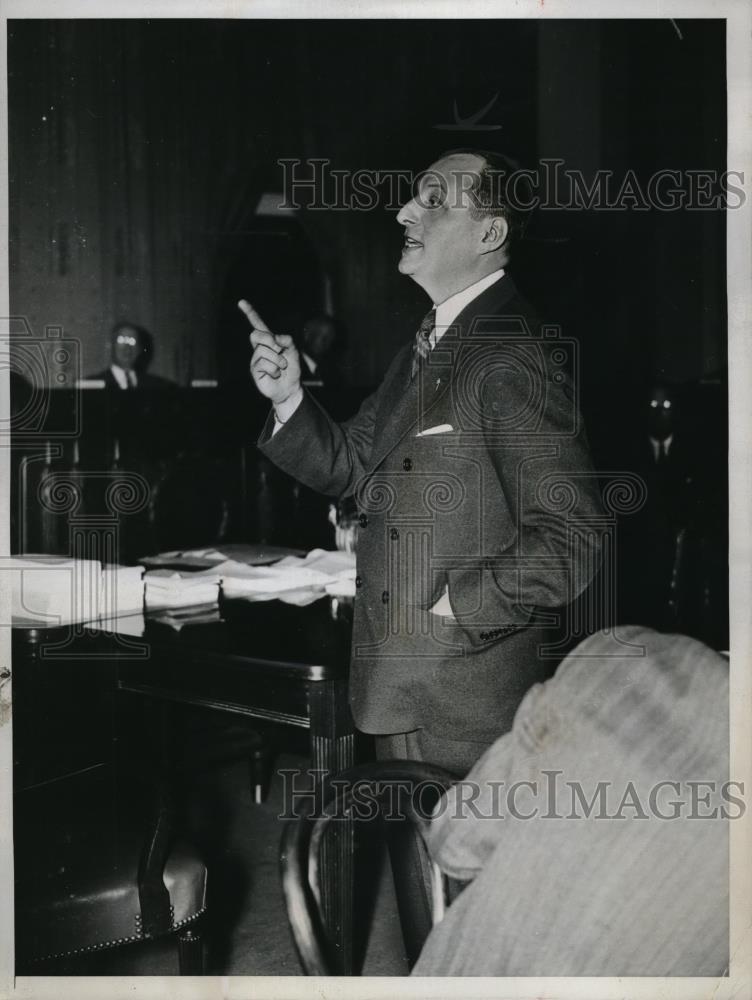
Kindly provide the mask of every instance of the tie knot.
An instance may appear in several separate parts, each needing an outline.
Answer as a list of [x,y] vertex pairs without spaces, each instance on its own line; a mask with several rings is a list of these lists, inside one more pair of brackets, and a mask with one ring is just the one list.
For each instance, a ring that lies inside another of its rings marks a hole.
[[425,360],[428,356],[430,352],[430,344],[429,339],[434,328],[435,324],[435,308],[429,311],[422,321],[415,337],[411,378],[414,378],[418,368],[419,360]]
[[435,308],[432,308],[422,320],[418,333],[424,340],[428,340],[434,328],[436,312]]

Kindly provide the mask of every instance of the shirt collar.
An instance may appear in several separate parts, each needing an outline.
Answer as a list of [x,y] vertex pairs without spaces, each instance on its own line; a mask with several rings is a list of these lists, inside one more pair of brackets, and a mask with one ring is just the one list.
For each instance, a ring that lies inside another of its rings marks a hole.
[[[660,440],[650,436],[650,440],[653,450],[654,456],[657,460],[659,453],[661,444]],[[667,436],[663,441],[665,455],[668,455],[673,439],[673,433]]]
[[137,377],[133,371],[131,370],[130,374],[120,366],[112,362],[110,369],[118,385],[122,389],[127,389],[129,384],[134,387],[137,385]]
[[493,284],[504,276],[505,271],[503,267],[485,276],[473,284],[451,296],[443,302],[435,306],[436,314],[434,331],[431,336],[431,347],[436,344],[463,309],[472,301]]

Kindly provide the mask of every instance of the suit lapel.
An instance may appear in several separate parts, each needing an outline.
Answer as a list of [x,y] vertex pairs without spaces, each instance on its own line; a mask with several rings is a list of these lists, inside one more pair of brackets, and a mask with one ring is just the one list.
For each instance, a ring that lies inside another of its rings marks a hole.
[[495,316],[517,292],[511,277],[505,275],[468,304],[456,318],[429,356],[421,374],[411,380],[412,351],[407,349],[388,389],[385,400],[388,415],[374,447],[369,471],[374,471],[391,451],[417,426],[422,430],[427,426],[426,419],[450,388],[456,369],[456,362],[459,350],[483,318]]
[[455,319],[451,329],[457,329],[459,340],[465,340],[474,333],[474,327],[479,324],[482,331],[482,321],[485,317],[497,318],[502,308],[518,293],[510,275],[506,274],[468,304]]
[[[482,319],[487,318],[497,318],[504,305],[514,297],[517,292],[511,277],[505,275],[468,304],[458,315],[429,356],[422,384],[421,415],[424,430],[429,424],[427,418],[449,389],[457,371],[457,362],[461,349],[472,339],[483,340]],[[498,323],[495,331],[491,330],[491,336],[498,332]]]
[[369,471],[374,471],[381,463],[386,456],[402,439],[416,423],[418,414],[418,391],[417,380],[410,380],[412,361],[412,350],[406,350],[405,355],[395,372],[391,384],[386,392],[384,406],[387,416],[374,444]]

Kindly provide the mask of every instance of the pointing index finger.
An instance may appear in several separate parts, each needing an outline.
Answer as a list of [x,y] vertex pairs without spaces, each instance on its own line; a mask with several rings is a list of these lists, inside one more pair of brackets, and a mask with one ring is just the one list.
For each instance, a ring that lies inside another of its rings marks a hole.
[[238,301],[238,306],[245,315],[254,328],[268,333],[272,333],[259,315],[247,300],[242,299]]

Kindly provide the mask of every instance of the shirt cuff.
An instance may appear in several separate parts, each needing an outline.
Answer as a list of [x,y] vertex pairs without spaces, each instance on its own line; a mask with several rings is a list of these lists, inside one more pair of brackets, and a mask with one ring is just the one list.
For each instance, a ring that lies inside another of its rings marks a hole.
[[274,407],[274,425],[271,436],[273,437],[277,432],[293,415],[300,405],[303,399],[303,390],[299,387],[296,392],[281,403]]

